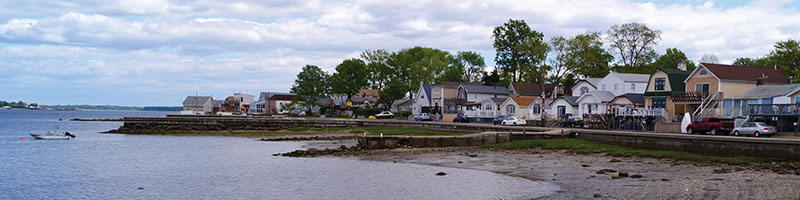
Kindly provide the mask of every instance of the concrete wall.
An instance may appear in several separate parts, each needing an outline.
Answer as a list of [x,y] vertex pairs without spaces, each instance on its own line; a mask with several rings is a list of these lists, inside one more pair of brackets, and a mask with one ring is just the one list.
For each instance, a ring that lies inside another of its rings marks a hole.
[[466,146],[478,146],[486,144],[494,144],[503,143],[511,141],[511,133],[505,132],[492,132],[488,133],[482,133],[459,136],[386,136],[382,137],[378,136],[358,136],[358,147],[365,149],[389,149],[408,146],[416,148],[443,147]]

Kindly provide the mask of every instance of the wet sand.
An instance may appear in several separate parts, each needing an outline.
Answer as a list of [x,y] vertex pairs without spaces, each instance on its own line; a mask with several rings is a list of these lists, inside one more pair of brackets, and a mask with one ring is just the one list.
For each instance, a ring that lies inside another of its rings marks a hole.
[[[451,147],[447,148],[404,149],[362,151],[342,156],[355,159],[418,164],[457,168],[482,170],[539,181],[544,181],[560,186],[558,192],[543,199],[725,199],[800,199],[800,193],[794,192],[796,185],[800,184],[800,176],[793,174],[780,174],[768,169],[761,169],[755,166],[746,166],[637,157],[615,157],[598,154],[585,155],[559,151],[533,149],[517,150],[485,149],[473,147]],[[317,141],[309,143],[308,148],[334,148],[344,145],[352,145],[355,141]],[[631,178],[635,175],[641,175],[641,178]]]

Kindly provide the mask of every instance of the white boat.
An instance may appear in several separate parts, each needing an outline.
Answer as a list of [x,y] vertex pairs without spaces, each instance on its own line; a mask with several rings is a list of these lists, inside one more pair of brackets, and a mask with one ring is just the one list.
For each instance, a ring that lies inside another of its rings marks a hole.
[[66,132],[63,134],[55,134],[49,131],[47,133],[43,134],[29,134],[36,139],[49,140],[67,140],[75,138],[75,136],[68,132]]

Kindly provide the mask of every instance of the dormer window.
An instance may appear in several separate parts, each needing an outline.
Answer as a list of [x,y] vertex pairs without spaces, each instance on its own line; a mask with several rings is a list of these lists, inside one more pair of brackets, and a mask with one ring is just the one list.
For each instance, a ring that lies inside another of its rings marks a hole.
[[705,69],[701,69],[703,70],[700,70],[698,74],[701,75],[707,75],[708,73]]

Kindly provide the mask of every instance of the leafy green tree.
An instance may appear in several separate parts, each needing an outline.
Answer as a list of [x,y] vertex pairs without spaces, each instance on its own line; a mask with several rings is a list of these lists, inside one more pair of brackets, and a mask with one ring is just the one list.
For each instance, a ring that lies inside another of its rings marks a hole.
[[734,60],[733,65],[742,66],[769,66],[772,61],[770,61],[770,57],[753,58],[741,57]]
[[461,67],[456,66],[449,66],[451,67],[447,67],[442,75],[436,78],[435,83],[450,82],[465,82],[467,81],[464,76],[463,72]]
[[[481,74],[486,66],[483,57],[479,53],[471,51],[464,51],[456,53],[455,60],[454,64],[456,67],[463,68],[463,74],[467,81],[472,82],[478,82]],[[447,74],[447,71],[444,72]]]
[[800,79],[800,46],[797,40],[790,39],[786,41],[779,41],[774,45],[774,49],[770,52],[769,57],[769,61],[781,71],[792,79],[795,84],[799,81],[794,79]]
[[544,63],[547,57],[547,53],[551,50],[549,46],[541,37],[534,37],[525,41],[521,44],[517,46],[516,51],[521,52],[527,60],[524,65],[521,65],[519,72],[519,76],[518,80],[522,81],[544,83],[549,67]]
[[368,79],[367,66],[362,60],[356,59],[349,59],[344,61],[336,67],[336,71],[330,78],[328,83],[333,93],[346,95],[348,102],[352,96],[360,91],[359,90],[369,85]]
[[481,83],[482,85],[493,86],[498,86],[498,84],[500,81],[500,77],[498,71],[497,73],[497,68],[490,73],[484,72],[482,75],[480,84]]
[[646,67],[655,59],[657,55],[654,49],[660,39],[661,30],[653,30],[646,26],[646,24],[632,22],[625,24],[612,26],[607,32],[608,36],[608,40],[613,51],[617,55],[619,60],[619,64],[615,66],[615,71],[619,72],[636,73],[650,73]]
[[312,65],[306,65],[298,75],[292,88],[291,87],[291,92],[296,94],[295,98],[292,102],[299,102],[310,110],[313,106],[321,104],[321,99],[325,97],[329,92],[330,90],[327,84],[327,80],[331,77],[319,67]]
[[568,75],[572,75],[572,78],[579,78],[575,75],[580,75],[588,77],[602,77],[610,72],[609,63],[613,60],[613,56],[608,53],[602,46],[603,44],[598,33],[583,33],[571,38],[557,37],[552,38],[550,42],[551,49],[551,56],[549,59],[549,64],[551,67],[549,80],[552,82],[561,82],[562,78]]
[[391,80],[405,84],[405,89],[409,94],[410,98],[413,98],[414,92],[419,88],[421,83],[428,83],[433,82],[444,73],[446,68],[453,62],[453,56],[446,51],[430,48],[418,47],[408,49],[404,49],[398,52],[391,54],[388,64],[392,70]]
[[406,94],[406,87],[400,82],[395,81],[387,82],[386,88],[380,92],[378,101],[384,105],[385,105],[385,109],[389,110],[394,101],[404,98]]
[[[510,77],[512,81],[517,81],[517,76],[521,69],[530,64],[529,61],[534,59],[528,58],[532,53],[535,55],[535,49],[529,49],[537,46],[536,43],[542,41],[543,34],[532,30],[530,28],[524,20],[517,20],[509,19],[509,21],[500,26],[495,27],[493,31],[494,42],[493,45],[496,51],[496,56],[495,58],[496,66],[503,68],[502,72],[504,77]],[[525,45],[523,44],[530,40],[534,40]],[[519,50],[525,50],[530,51],[527,53]]]
[[368,79],[370,83],[371,88],[375,89],[382,90],[386,81],[388,81],[389,76],[393,73],[391,69],[387,63],[391,55],[390,53],[382,49],[377,50],[366,50],[361,54],[361,58],[366,61],[367,65]]
[[696,66],[691,60],[687,59],[686,55],[681,51],[676,48],[667,48],[665,54],[659,56],[656,60],[652,65],[650,71],[654,71],[656,67],[676,69],[680,61],[684,61],[686,65],[688,71],[693,71]]

